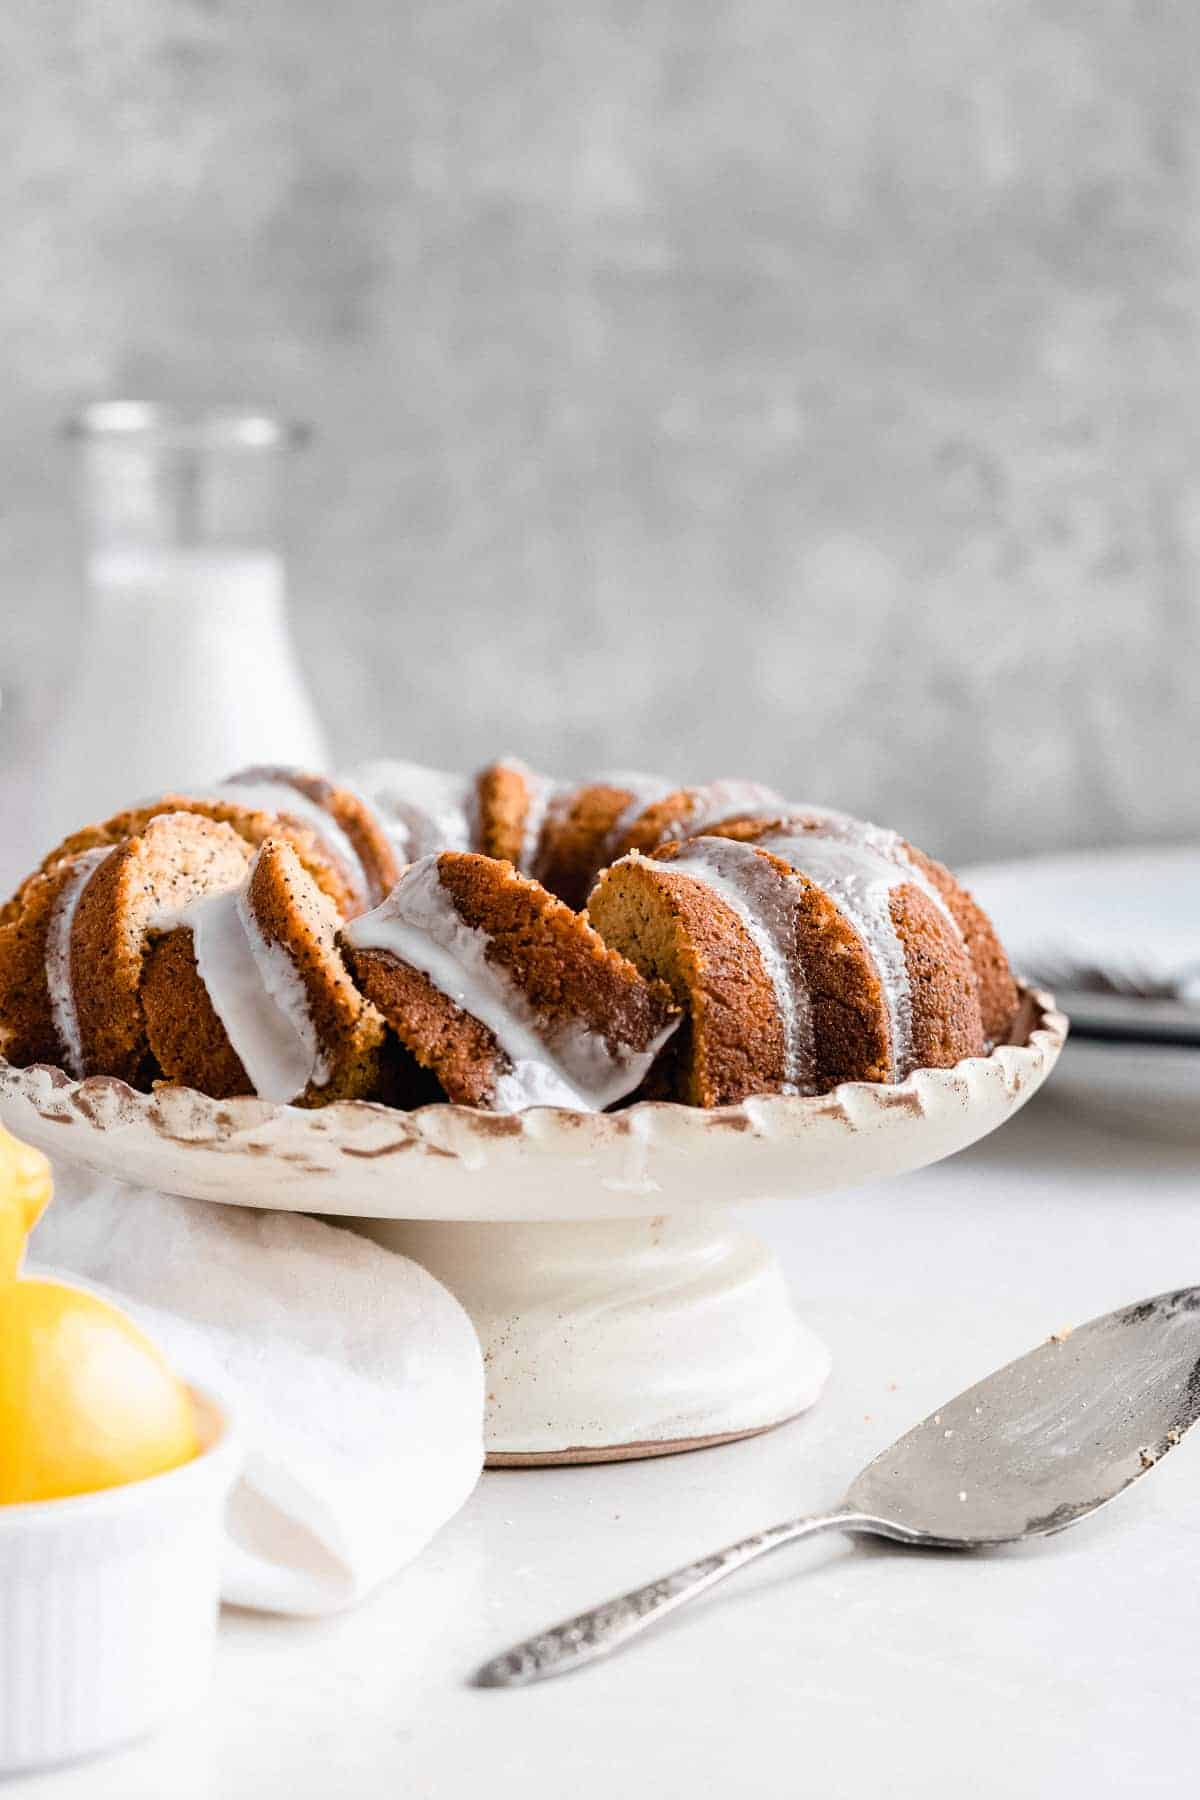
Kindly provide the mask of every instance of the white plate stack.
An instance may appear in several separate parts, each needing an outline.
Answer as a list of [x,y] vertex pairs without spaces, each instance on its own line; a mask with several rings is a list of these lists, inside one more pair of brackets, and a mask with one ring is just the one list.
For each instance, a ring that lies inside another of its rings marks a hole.
[[1052,1097],[1100,1110],[1109,1123],[1122,1128],[1200,1141],[1200,849],[1182,846],[1102,851],[981,866],[965,872],[964,880],[990,914],[1020,976],[1052,989],[1073,1026],[1050,1092]]

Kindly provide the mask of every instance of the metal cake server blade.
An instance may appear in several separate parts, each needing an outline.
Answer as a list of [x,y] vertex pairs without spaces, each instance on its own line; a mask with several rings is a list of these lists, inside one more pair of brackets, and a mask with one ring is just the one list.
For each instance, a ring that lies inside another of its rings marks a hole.
[[1050,1339],[952,1400],[876,1457],[858,1476],[837,1509],[780,1523],[543,1632],[483,1665],[474,1678],[477,1686],[520,1687],[582,1666],[623,1646],[665,1616],[751,1561],[787,1543],[830,1529],[873,1534],[911,1546],[981,1549],[1057,1533],[1091,1514],[1134,1483],[1175,1446],[1200,1415],[1200,1287],[1189,1287],[1129,1305]]

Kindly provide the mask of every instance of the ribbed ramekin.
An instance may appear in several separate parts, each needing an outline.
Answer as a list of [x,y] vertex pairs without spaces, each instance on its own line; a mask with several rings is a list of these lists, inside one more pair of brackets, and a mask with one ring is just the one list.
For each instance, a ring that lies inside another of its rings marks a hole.
[[238,1445],[227,1400],[192,1388],[201,1426],[202,1452],[190,1462],[159,1476],[92,1494],[32,1504],[0,1506],[0,1775],[87,1755],[134,1740],[203,1691],[210,1669],[218,1611],[224,1504],[239,1467]]

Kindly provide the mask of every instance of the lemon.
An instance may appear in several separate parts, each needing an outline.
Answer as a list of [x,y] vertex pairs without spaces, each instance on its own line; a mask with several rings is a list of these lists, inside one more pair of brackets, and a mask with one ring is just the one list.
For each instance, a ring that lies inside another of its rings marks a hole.
[[17,1140],[0,1126],[0,1283],[15,1279],[24,1250],[25,1241],[51,1196],[52,1188],[49,1163],[39,1152]]
[[0,1130],[0,1503],[38,1501],[98,1491],[160,1473],[190,1461],[199,1449],[191,1397],[151,1341],[120,1310],[95,1295],[53,1281],[18,1278],[25,1238],[50,1196],[50,1176],[44,1159]]

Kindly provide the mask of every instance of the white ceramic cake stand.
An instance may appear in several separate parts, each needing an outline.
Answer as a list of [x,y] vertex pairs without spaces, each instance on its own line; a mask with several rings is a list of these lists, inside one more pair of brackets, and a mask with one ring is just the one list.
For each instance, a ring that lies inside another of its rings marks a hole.
[[1046,996],[1030,994],[1014,1042],[945,1071],[918,1071],[900,1085],[846,1084],[820,1098],[765,1097],[710,1111],[648,1102],[605,1116],[542,1107],[509,1117],[443,1103],[407,1113],[359,1102],[309,1112],[248,1099],[220,1102],[184,1088],[144,1095],[109,1077],[75,1082],[58,1069],[0,1067],[0,1116],[13,1132],[50,1153],[131,1182],[205,1200],[336,1216],[424,1264],[461,1299],[479,1329],[487,1368],[489,1460],[494,1464],[602,1460],[671,1452],[751,1434],[785,1421],[813,1403],[829,1373],[828,1351],[800,1320],[773,1255],[740,1227],[743,1206],[771,1196],[796,1201],[928,1164],[977,1140],[1010,1117],[1045,1080],[1063,1045],[1067,1024]]

